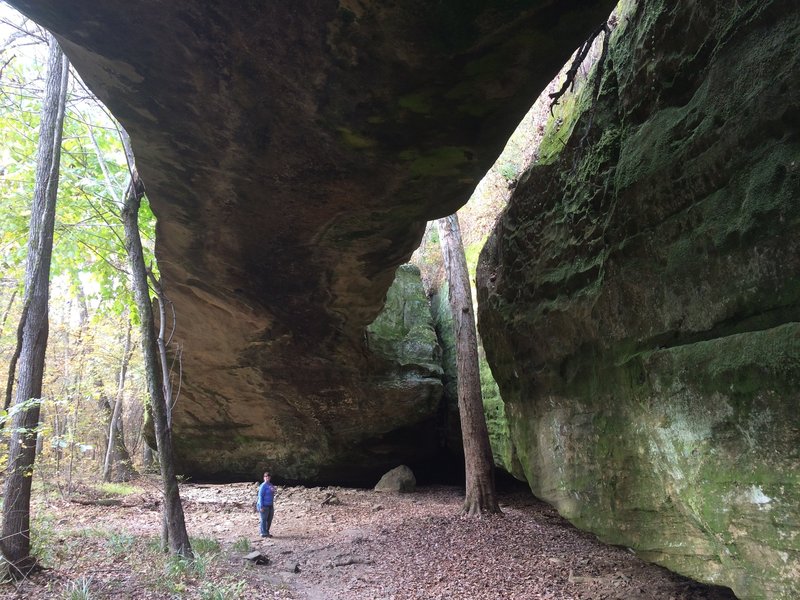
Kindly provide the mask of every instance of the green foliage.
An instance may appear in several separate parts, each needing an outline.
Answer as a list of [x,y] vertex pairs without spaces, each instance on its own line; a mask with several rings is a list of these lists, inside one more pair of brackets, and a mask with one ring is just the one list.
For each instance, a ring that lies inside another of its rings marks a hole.
[[[65,491],[63,474],[69,468],[68,480],[73,482],[73,470],[97,470],[96,458],[106,434],[105,412],[96,409],[101,399],[114,398],[122,350],[129,320],[135,321],[136,315],[128,285],[127,264],[119,207],[130,176],[116,123],[76,78],[72,78],[64,124],[50,291],[50,333],[42,395],[41,452],[37,453],[37,472],[46,473],[48,480]],[[23,284],[36,160],[46,46],[37,42],[38,33],[8,9],[4,15],[17,33],[9,39],[9,28],[0,22],[0,39],[9,41],[0,50],[0,227],[0,372],[6,374],[16,341],[16,329],[23,301]],[[141,407],[134,408],[144,386],[140,358],[133,354],[125,387],[125,430],[129,440],[136,440],[141,423]],[[153,263],[154,216],[145,201],[139,216],[147,262]],[[0,443],[0,463],[6,456],[6,444]],[[0,423],[5,423],[12,415],[0,412]],[[33,37],[18,35],[27,29],[33,32]],[[1,435],[8,436],[11,428],[6,426]],[[115,495],[134,493],[108,490]],[[11,410],[29,408],[29,402]]]
[[147,539],[145,546],[148,553],[154,554],[163,552],[163,548],[162,541],[159,537],[153,537]]
[[240,552],[250,552],[252,547],[251,543],[249,539],[245,537],[240,537],[233,545],[233,550]]
[[220,552],[221,549],[219,541],[212,538],[190,538],[190,542],[193,550],[198,553],[212,553],[216,554]]
[[126,496],[141,493],[142,489],[139,487],[126,483],[104,482],[97,487],[99,491],[106,495],[117,496]]
[[65,593],[64,598],[67,600],[90,600],[92,596],[91,593],[92,576],[83,576],[71,582]]
[[20,61],[13,61],[4,67],[2,85],[4,94],[0,99],[0,127],[3,143],[0,147],[0,271],[6,276],[21,280],[21,270],[26,252],[27,234],[30,217],[30,199],[32,195],[35,169],[35,138],[30,134],[38,128],[40,102],[38,96],[26,93],[25,85],[35,80],[32,70]]
[[[74,296],[80,290],[104,310],[120,314],[133,306],[126,273],[127,265],[119,208],[130,176],[120,138],[119,127],[95,99],[85,99],[85,90],[73,87],[68,98],[64,127],[52,267],[53,280],[62,278]],[[39,90],[43,68],[41,63],[22,53],[4,66],[0,83],[0,136],[4,140],[0,152],[0,278],[21,282],[25,256],[35,169],[37,134],[41,104]],[[146,205],[139,218],[147,261],[153,262],[154,217]]]
[[169,553],[165,561],[164,568],[166,576],[173,581],[183,578],[188,577],[192,571],[192,565],[193,561],[182,556]]
[[31,530],[30,535],[31,555],[35,557],[43,564],[52,564],[55,557],[54,553],[54,549],[56,545],[56,536],[54,532],[54,526],[56,519],[54,515],[46,513],[44,515],[36,517],[31,520]]
[[509,182],[513,181],[517,179],[519,175],[519,165],[511,162],[506,162],[499,167],[499,172],[504,179]]
[[229,580],[220,582],[205,582],[199,590],[199,595],[202,600],[235,600],[241,597],[245,590],[246,586],[246,581],[239,581]]
[[0,426],[5,426],[6,423],[12,422],[14,417],[17,413],[26,411],[36,406],[42,404],[42,398],[31,398],[25,401],[19,402],[10,406],[8,410],[4,410],[0,411]]
[[124,554],[128,554],[132,550],[135,545],[137,540],[134,535],[118,532],[113,532],[109,535],[108,542],[108,546],[114,555]]
[[105,530],[95,527],[84,527],[75,533],[76,537],[93,538],[109,538],[109,532]]
[[188,580],[195,578],[203,579],[206,575],[207,571],[217,555],[214,553],[208,553],[195,551],[194,557],[190,559],[176,554],[169,554],[165,561],[164,569],[169,587],[178,591],[186,589]]
[[213,561],[216,555],[208,553],[195,552],[193,559],[191,561],[191,570],[194,575],[200,579],[204,578],[209,566]]

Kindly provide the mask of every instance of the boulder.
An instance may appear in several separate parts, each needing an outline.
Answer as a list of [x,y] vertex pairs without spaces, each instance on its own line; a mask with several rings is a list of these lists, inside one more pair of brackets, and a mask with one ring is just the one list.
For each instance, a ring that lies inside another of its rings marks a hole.
[[401,465],[384,474],[374,488],[375,491],[382,492],[392,492],[407,493],[415,491],[416,487],[416,479],[410,468],[404,465]]
[[245,560],[257,565],[270,565],[270,559],[258,551],[253,551],[243,556],[244,560]]

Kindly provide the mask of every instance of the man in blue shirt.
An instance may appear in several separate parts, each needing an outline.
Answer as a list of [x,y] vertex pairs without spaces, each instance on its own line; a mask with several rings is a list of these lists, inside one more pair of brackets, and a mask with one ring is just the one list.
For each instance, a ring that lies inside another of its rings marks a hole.
[[263,473],[263,482],[258,489],[258,497],[256,507],[260,516],[260,529],[261,537],[271,537],[270,530],[274,514],[274,500],[275,486],[271,485],[269,472]]

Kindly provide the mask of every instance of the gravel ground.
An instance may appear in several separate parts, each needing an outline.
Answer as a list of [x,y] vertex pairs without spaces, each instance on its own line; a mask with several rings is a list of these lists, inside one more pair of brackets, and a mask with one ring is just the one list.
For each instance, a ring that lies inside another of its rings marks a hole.
[[[422,488],[412,494],[380,494],[374,491],[339,488],[279,488],[272,539],[258,536],[258,518],[253,509],[256,485],[243,483],[227,485],[183,485],[181,489],[190,537],[218,540],[221,556],[205,573],[168,588],[158,582],[164,578],[163,563],[147,558],[143,540],[153,540],[161,530],[158,491],[153,483],[141,494],[124,498],[119,506],[101,506],[89,493],[82,502],[53,501],[39,509],[56,516],[50,526],[58,544],[66,545],[57,564],[20,585],[0,587],[0,598],[67,598],[77,582],[91,580],[91,598],[205,598],[216,588],[229,590],[228,597],[298,600],[535,599],[574,600],[735,600],[729,590],[703,586],[641,561],[626,549],[608,546],[562,520],[553,509],[523,491],[500,495],[503,515],[476,519],[460,518],[461,490],[449,487]],[[108,538],[125,534],[140,540],[125,553],[109,554]],[[271,560],[269,565],[255,566],[242,560],[247,544]],[[83,541],[78,545],[75,531],[111,532],[100,536],[77,536]]]

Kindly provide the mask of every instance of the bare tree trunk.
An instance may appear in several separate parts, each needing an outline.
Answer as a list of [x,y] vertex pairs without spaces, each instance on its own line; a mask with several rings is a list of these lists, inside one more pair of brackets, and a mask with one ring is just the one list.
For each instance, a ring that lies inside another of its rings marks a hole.
[[143,443],[142,458],[143,464],[142,468],[144,472],[150,472],[154,470],[155,461],[151,447],[147,443]]
[[155,336],[154,320],[147,279],[147,274],[138,226],[138,216],[143,188],[136,172],[128,144],[126,150],[131,168],[131,183],[125,197],[122,213],[126,248],[130,265],[135,301],[140,314],[142,345],[148,389],[150,397],[162,478],[164,487],[164,517],[169,536],[169,546],[172,552],[188,558],[193,557],[185,522],[174,465],[171,431],[167,419],[167,409],[163,391],[160,364]]
[[449,288],[449,296],[453,319],[454,334],[456,340],[458,401],[465,459],[466,485],[466,494],[463,511],[468,516],[479,516],[484,513],[500,513],[496,496],[493,460],[482,401],[477,346],[477,338],[468,271],[457,216],[453,215],[437,220],[437,224]]
[[59,494],[62,498],[66,495],[62,485],[61,476],[61,460],[63,456],[63,448],[64,438],[66,430],[64,424],[66,417],[62,417],[58,403],[55,403],[53,414],[53,438],[55,442],[55,467],[56,475],[55,479],[59,492]]
[[17,295],[17,291],[16,289],[12,291],[11,297],[5,311],[4,311],[2,320],[0,323],[0,336],[2,336],[5,326],[7,320],[12,308]]
[[3,523],[0,548],[13,577],[25,576],[37,567],[36,559],[30,556],[30,501],[32,477],[35,455],[46,347],[49,330],[48,316],[50,267],[52,251],[62,131],[68,82],[68,62],[54,38],[48,35],[49,49],[48,69],[37,150],[37,163],[26,264],[23,321],[20,328],[19,370],[9,452],[9,462],[4,491]]
[[[13,384],[16,371],[16,366],[21,349],[22,341],[22,333],[27,313],[27,305],[23,299],[23,309],[17,331],[17,342],[9,362],[6,390],[4,401],[3,410],[8,411],[11,404],[13,393]],[[0,332],[5,328],[5,324],[16,297],[17,291],[15,290],[12,294],[11,300],[3,317],[2,325]],[[5,420],[0,423],[0,430],[5,426]]]
[[78,437],[78,426],[81,403],[81,395],[75,395],[73,405],[71,420],[68,414],[66,421],[69,434],[69,459],[67,477],[66,490],[67,496],[71,495],[73,488],[73,477],[75,462],[75,454],[76,440]]
[[[65,340],[64,349],[64,376],[65,394],[72,406],[72,418],[67,412],[65,420],[69,441],[69,458],[67,474],[66,491],[67,495],[71,495],[73,488],[73,477],[76,458],[76,446],[78,446],[81,406],[83,398],[82,390],[83,378],[87,356],[90,350],[87,341],[87,334],[89,322],[89,314],[87,300],[81,285],[76,290],[79,312],[79,320],[77,333],[73,344],[70,339],[70,329],[66,325],[64,329]],[[77,352],[77,365],[72,365],[70,347],[72,344]],[[65,308],[64,323],[68,322],[66,315],[71,314],[71,301]]]
[[166,307],[167,301],[160,284],[151,271],[148,273],[158,306],[159,310],[159,326],[158,333],[156,338],[162,376],[162,381],[167,417],[167,424],[171,427],[172,422],[173,392],[167,353],[167,347],[166,330],[167,322]]
[[108,407],[110,412],[108,441],[103,468],[103,481],[129,481],[135,474],[130,456],[124,442],[123,424],[122,420],[124,396],[124,389],[127,372],[131,356],[131,323],[129,320],[125,341],[118,380],[117,392],[113,407]]

